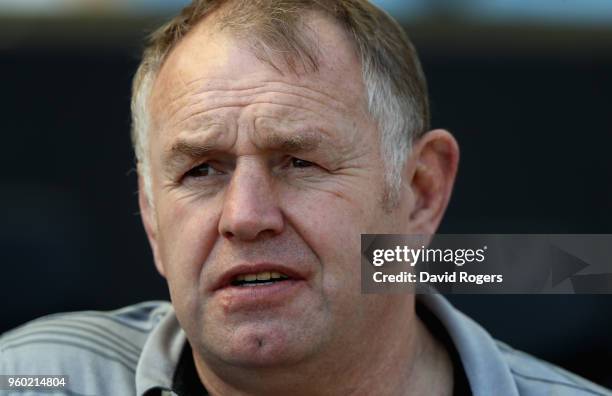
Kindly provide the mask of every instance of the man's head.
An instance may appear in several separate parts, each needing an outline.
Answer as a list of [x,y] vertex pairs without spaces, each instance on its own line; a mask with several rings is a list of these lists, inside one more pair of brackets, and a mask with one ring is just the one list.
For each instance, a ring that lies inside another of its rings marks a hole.
[[397,332],[413,329],[412,297],[360,295],[360,233],[433,233],[448,202],[457,163],[457,145],[446,131],[423,132],[427,124],[425,85],[414,51],[399,28],[387,16],[361,1],[261,1],[195,2],[173,23],[157,33],[137,76],[134,103],[134,135],[140,175],[140,206],[158,270],[166,277],[178,319],[194,349],[200,375],[213,372],[218,377],[233,377],[230,368],[269,369],[307,366],[309,362],[341,368],[359,358],[365,347],[380,351]]
[[299,67],[316,72],[321,56],[333,58],[334,54],[320,54],[316,39],[304,23],[303,12],[312,11],[327,14],[346,32],[348,40],[360,62],[362,80],[364,84],[368,110],[379,126],[382,152],[386,168],[386,199],[390,205],[396,204],[401,175],[401,169],[413,139],[427,131],[429,126],[429,110],[426,82],[415,50],[400,26],[386,14],[365,1],[292,0],[272,1],[226,0],[196,0],[180,14],[153,34],[134,80],[132,105],[133,121],[132,138],[141,172],[145,177],[145,190],[150,195],[148,139],[150,118],[149,99],[153,83],[164,62],[176,44],[207,16],[215,14],[208,22],[217,29],[230,33],[250,49],[257,58],[275,67],[284,66],[294,73]]

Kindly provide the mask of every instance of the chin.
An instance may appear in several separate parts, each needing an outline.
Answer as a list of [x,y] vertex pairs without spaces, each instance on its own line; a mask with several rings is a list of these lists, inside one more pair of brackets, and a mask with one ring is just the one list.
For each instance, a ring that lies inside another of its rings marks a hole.
[[245,368],[273,368],[277,366],[285,366],[295,364],[306,359],[315,348],[311,343],[312,338],[306,337],[299,333],[282,327],[266,324],[240,326],[227,337],[225,343],[219,348],[211,348],[212,352],[228,364]]

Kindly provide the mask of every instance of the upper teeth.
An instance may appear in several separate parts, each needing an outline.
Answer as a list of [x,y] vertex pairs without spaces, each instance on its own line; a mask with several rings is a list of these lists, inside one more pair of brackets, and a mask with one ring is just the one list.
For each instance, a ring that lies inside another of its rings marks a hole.
[[277,272],[261,272],[259,273],[238,275],[236,278],[237,281],[249,281],[262,280],[264,281],[272,279],[287,279],[288,277],[287,275]]

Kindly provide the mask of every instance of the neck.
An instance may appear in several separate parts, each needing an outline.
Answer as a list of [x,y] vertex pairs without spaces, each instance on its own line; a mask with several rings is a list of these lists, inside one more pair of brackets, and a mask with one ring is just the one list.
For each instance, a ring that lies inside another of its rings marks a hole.
[[[453,382],[451,360],[445,349],[438,340],[433,337],[415,313],[411,303],[406,315],[395,313],[380,324],[375,334],[368,337],[344,337],[348,342],[341,343],[339,348],[329,348],[329,352],[295,365],[265,368],[250,368],[227,366],[220,362],[208,362],[193,349],[194,359],[199,377],[211,395],[218,396],[233,395],[250,396],[276,394],[309,395],[350,395],[354,396],[375,394],[384,396],[451,395]],[[378,296],[373,298],[386,298]]]

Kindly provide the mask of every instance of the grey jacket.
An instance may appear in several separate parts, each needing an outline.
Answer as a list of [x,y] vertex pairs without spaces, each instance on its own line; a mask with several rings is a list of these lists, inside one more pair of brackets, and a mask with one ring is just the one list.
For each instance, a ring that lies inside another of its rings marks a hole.
[[[174,372],[186,339],[169,302],[153,301],[129,306],[115,311],[105,312],[90,311],[52,315],[40,318],[2,335],[0,339],[0,375],[68,375],[68,384],[58,394],[77,395],[147,395],[172,394]],[[457,350],[472,391],[474,395],[524,395],[612,395],[609,391],[557,367],[516,350],[494,339],[481,327],[456,309],[442,295],[424,294],[417,297],[419,302],[438,318],[448,333]],[[3,389],[0,394],[34,395],[43,393],[41,389],[16,392]]]

